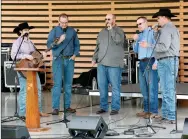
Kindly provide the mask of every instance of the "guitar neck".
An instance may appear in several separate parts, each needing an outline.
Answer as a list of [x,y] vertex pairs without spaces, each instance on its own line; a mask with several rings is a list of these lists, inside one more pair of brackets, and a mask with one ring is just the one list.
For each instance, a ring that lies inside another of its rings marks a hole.
[[60,38],[56,38],[54,42],[50,45],[50,48],[48,48],[44,51],[46,52],[50,51],[54,46],[56,43],[57,45],[57,43],[59,39]]

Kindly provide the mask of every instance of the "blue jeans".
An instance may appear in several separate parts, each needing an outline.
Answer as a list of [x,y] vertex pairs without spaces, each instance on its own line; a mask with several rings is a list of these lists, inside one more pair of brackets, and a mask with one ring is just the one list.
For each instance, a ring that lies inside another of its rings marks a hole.
[[[158,77],[157,70],[152,70],[152,66],[155,60],[156,59],[152,58],[149,64],[149,66],[147,70],[146,71],[145,70],[149,61],[150,60],[144,61],[140,61],[139,73],[139,77],[140,89],[143,96],[144,102],[144,112],[150,112],[156,114],[158,114]],[[148,94],[149,92],[150,98],[150,109],[148,109],[149,107]],[[145,74],[143,77],[144,71],[145,73]]]
[[[19,102],[19,116],[25,116],[26,112],[26,90],[27,92],[26,88],[27,86],[26,82],[27,82],[25,78],[23,77],[17,72],[19,82],[20,86],[19,97],[18,104]],[[39,111],[42,112],[41,96],[41,84],[38,74],[37,75],[37,79],[38,95],[38,99]],[[35,105],[37,104],[32,104]]]
[[65,93],[65,108],[70,108],[71,102],[72,90],[72,86],[74,71],[74,60],[64,59],[63,61],[62,57],[60,57],[56,59],[53,59],[52,69],[53,71],[53,80],[52,97],[52,108],[55,109],[59,109],[60,102],[60,98],[62,90],[63,76],[63,71],[64,73],[64,80],[65,84],[63,84]]
[[108,87],[109,83],[111,84],[112,88],[112,98],[111,109],[113,110],[117,110],[117,112],[120,108],[120,94],[121,90],[120,86],[121,82],[122,68],[118,67],[112,67],[106,66],[99,64],[98,63],[97,70],[97,75],[98,85],[100,93],[100,108],[106,111],[108,111]]
[[179,59],[177,58],[167,58],[158,61],[158,72],[160,79],[160,87],[162,94],[162,117],[167,119],[170,120],[175,120],[175,96],[176,92],[174,84],[176,83],[175,80],[177,76],[179,64]]

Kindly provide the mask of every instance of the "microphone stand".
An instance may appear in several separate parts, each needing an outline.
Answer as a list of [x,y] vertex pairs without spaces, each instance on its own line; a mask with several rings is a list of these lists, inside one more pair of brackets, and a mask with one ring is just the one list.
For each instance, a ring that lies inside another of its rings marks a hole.
[[[14,121],[17,120],[23,120],[21,121],[25,122],[25,119],[23,119],[19,116],[18,112],[17,108],[18,110],[17,105],[17,91],[18,79],[16,74],[15,81],[15,112],[14,116],[11,116],[5,119],[1,120],[1,123]],[[13,61],[12,65],[11,63],[11,67],[10,70],[13,66],[13,65],[16,61],[17,56],[20,50],[22,44],[25,37],[29,35],[27,34],[28,33],[24,34],[21,42],[18,49]],[[15,117],[17,119],[12,119]]]
[[[150,118],[151,114],[150,116],[150,90],[149,92],[150,88],[150,78],[149,67],[150,69],[149,65],[152,58],[152,56],[156,47],[156,45],[158,41],[160,36],[160,32],[159,31],[158,35],[155,45],[153,49],[150,58],[149,56],[149,60],[142,76],[146,76],[146,72],[148,72],[148,83],[147,81],[148,89],[148,108],[149,118],[146,118],[150,120],[146,123],[148,124],[144,126],[139,126],[134,128],[128,129],[130,130],[137,129],[141,128],[148,127],[152,130],[155,135],[156,133],[156,131],[152,128],[159,128],[166,129],[166,127],[158,126],[152,126],[151,116]],[[138,135],[139,137],[144,135],[148,136],[152,136],[152,134],[140,134]]]
[[174,93],[175,101],[175,119],[176,117],[175,121],[176,125],[175,123],[175,129],[174,129],[169,133],[171,134],[180,133],[184,132],[182,130],[178,130],[177,125],[177,102],[176,89],[176,57],[174,57],[174,81],[175,95]]
[[[62,51],[61,51],[55,60],[60,58],[61,57],[63,61],[63,66],[62,73],[63,79],[62,77],[63,83],[63,95],[64,101],[63,99],[64,103],[64,116],[63,120],[61,119],[62,120],[58,120],[54,122],[50,122],[45,125],[47,125],[59,123],[65,123],[66,124],[66,128],[68,128],[67,123],[71,121],[67,119],[66,115],[67,111],[66,113],[65,103],[66,99],[65,101],[65,93],[64,89],[65,91],[64,87],[65,83],[64,72],[64,58],[60,56],[64,55],[63,54],[63,52],[65,49],[69,44],[74,37],[75,36],[73,36]],[[66,33],[66,30],[63,31]],[[79,31],[78,29],[77,32]]]

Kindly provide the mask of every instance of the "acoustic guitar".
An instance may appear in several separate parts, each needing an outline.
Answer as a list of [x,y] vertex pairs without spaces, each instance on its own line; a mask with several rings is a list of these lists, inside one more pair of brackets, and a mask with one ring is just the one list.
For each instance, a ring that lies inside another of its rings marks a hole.
[[[33,55],[33,60],[23,59],[22,59],[18,62],[16,64],[16,68],[42,68],[44,65],[43,59],[43,55],[38,51],[37,50],[31,53],[32,57]],[[58,42],[59,38],[56,38],[54,42],[50,45],[50,48],[46,49],[45,52],[47,52],[51,50],[54,46]],[[26,79],[26,71],[22,71],[21,73],[23,77],[24,76]]]

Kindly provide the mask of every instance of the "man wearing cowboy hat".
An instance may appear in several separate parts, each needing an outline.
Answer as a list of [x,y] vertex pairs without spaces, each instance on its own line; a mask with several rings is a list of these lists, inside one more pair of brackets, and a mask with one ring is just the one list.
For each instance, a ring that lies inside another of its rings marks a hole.
[[[17,40],[13,42],[11,53],[11,57],[12,59],[17,61],[23,59],[33,60],[33,55],[32,57],[31,52],[35,51],[36,47],[35,49],[34,45],[29,38],[29,30],[34,28],[33,26],[29,26],[27,22],[23,22],[25,23],[21,23],[12,31],[15,33],[19,36]],[[25,119],[26,107],[26,81],[25,77],[23,77],[18,71],[17,73],[20,85],[19,100],[19,115],[20,117]],[[43,113],[42,112],[41,95],[41,83],[38,74],[37,75],[37,81],[38,91],[39,105],[40,115],[43,116],[48,116],[47,114]],[[46,55],[45,51],[44,53],[43,51],[43,57],[47,56]],[[19,48],[20,46],[20,50]]]
[[171,12],[168,8],[161,8],[158,12],[154,14],[152,18],[157,18],[158,23],[161,27],[160,31],[155,30],[156,47],[155,50],[155,57],[158,61],[158,72],[160,79],[160,84],[162,95],[162,115],[161,119],[171,124],[175,124],[175,100],[175,82],[176,84],[175,79],[177,77],[179,61],[178,56],[179,56],[180,42],[180,35],[178,30],[175,26],[171,21],[171,17],[177,17],[173,14]]

